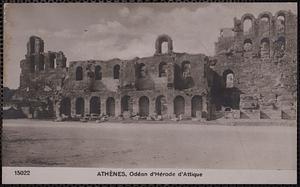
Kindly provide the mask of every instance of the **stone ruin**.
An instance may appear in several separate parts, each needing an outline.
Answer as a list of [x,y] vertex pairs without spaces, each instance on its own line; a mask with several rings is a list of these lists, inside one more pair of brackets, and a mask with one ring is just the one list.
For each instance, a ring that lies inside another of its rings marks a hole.
[[[171,37],[165,34],[158,37],[155,43],[155,51],[153,56],[129,60],[113,59],[105,61],[99,60],[71,61],[67,67],[66,58],[62,52],[44,52],[44,41],[36,36],[30,37],[27,46],[27,53],[21,63],[20,87],[18,88],[16,97],[27,106],[22,106],[28,117],[33,118],[48,118],[82,120],[98,120],[104,116],[108,119],[189,120],[213,120],[219,118],[242,119],[296,119],[297,61],[297,16],[287,11],[280,11],[273,15],[268,12],[263,12],[256,18],[251,14],[245,14],[240,19],[234,18],[234,27],[221,29],[220,36],[215,44],[216,55],[212,57],[201,54],[178,53],[173,51],[173,43]],[[162,45],[167,42],[167,50],[163,54]],[[246,29],[245,22],[250,22],[250,27]]]

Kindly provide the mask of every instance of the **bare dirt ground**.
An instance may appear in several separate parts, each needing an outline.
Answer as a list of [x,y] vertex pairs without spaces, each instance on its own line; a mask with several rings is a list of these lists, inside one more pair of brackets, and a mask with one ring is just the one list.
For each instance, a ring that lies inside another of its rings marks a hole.
[[29,120],[3,120],[2,150],[2,166],[37,167],[79,167],[124,168],[198,168],[221,169],[296,169],[297,163],[297,126],[235,126],[180,124],[150,124],[140,123],[136,124],[124,123],[100,123],[60,122]]

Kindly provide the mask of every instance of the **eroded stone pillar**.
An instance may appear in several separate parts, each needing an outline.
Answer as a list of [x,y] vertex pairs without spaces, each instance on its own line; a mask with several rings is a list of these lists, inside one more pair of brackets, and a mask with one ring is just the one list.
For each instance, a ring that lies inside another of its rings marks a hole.
[[149,98],[149,114],[150,116],[154,116],[155,112],[155,98],[153,99],[154,98]]
[[191,117],[192,113],[191,108],[191,98],[187,97],[189,98],[185,98],[185,112],[184,116],[187,117]]
[[106,99],[108,98],[102,97],[100,98],[101,102],[101,114],[106,114]]
[[84,112],[85,116],[86,114],[90,114],[90,99],[88,98],[84,98]]
[[73,118],[76,114],[76,98],[71,98],[71,115]]
[[120,116],[122,112],[121,111],[121,102],[119,98],[116,98],[115,103],[115,116]]
[[168,105],[167,111],[169,118],[172,118],[174,114],[174,109],[173,96],[172,98],[171,96],[167,98],[167,107]]
[[137,114],[138,112],[139,114],[139,107],[138,102],[138,98],[133,98],[133,113]]
[[206,118],[208,114],[208,108],[207,97],[206,96],[202,96],[202,118]]

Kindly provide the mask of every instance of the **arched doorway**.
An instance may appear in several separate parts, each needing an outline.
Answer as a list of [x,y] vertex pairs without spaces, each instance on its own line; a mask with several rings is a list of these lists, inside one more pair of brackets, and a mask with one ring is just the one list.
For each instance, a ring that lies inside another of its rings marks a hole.
[[100,114],[101,112],[100,98],[96,96],[93,96],[90,100],[90,113],[93,114]]
[[177,115],[184,114],[185,112],[185,101],[183,97],[181,96],[176,96],[174,100],[174,114]]
[[76,110],[76,114],[79,115],[83,116],[84,114],[84,99],[80,97],[76,99],[76,104],[75,102],[76,107],[75,105]]
[[125,111],[130,111],[130,106],[129,108],[130,104],[130,97],[127,95],[126,95],[122,97],[121,102],[121,112],[123,113]]
[[149,101],[148,97],[144,96],[142,96],[139,100],[139,115],[143,117],[148,116],[149,114]]
[[167,104],[166,97],[162,95],[161,95],[157,97],[156,100],[155,106],[157,115],[162,115],[166,113],[167,113]]
[[106,114],[109,116],[115,116],[115,102],[114,98],[110,97],[109,97],[106,102]]
[[71,115],[71,102],[70,98],[65,97],[65,99],[64,97],[61,101],[60,108],[60,112],[61,116],[63,114],[69,116]]
[[191,101],[192,106],[191,107],[191,111],[192,111],[191,113],[192,117],[198,117],[197,115],[197,111],[200,111],[201,113],[202,109],[202,97],[198,95],[197,95],[193,96],[193,97]]

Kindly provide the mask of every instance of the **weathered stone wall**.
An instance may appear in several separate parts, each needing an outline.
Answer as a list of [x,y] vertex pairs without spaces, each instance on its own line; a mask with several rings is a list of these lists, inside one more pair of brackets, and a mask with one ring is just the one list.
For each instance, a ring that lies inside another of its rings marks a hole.
[[[221,77],[226,69],[231,69],[234,73],[234,85],[240,92],[241,112],[246,113],[250,112],[245,110],[262,110],[255,113],[258,118],[267,118],[267,116],[274,119],[289,115],[291,118],[295,118],[296,100],[296,90],[297,82],[296,77],[297,49],[297,30],[297,17],[290,12],[284,11],[279,11],[273,17],[271,13],[265,12],[261,13],[257,18],[250,14],[246,14],[240,19],[235,19],[234,29],[235,35],[232,46],[225,46],[226,39],[220,38],[216,44],[217,62],[213,70]],[[252,26],[249,32],[243,31],[243,21],[247,19],[252,20]],[[277,20],[278,16],[284,17],[284,28],[278,26]],[[243,108],[244,103],[252,103],[252,108]],[[278,46],[279,38],[284,38],[283,46]],[[252,43],[252,47],[246,48],[244,44],[247,41]],[[269,26],[265,19],[263,22],[263,18],[269,18]],[[222,95],[217,95],[216,97],[222,98]],[[232,37],[227,39],[233,41]],[[258,107],[255,105],[257,101]],[[225,93],[221,91],[220,93]],[[261,116],[257,114],[262,114]]]
[[[68,115],[73,117],[87,115],[95,113],[118,117],[126,112],[132,115],[137,114],[144,117],[160,115],[169,119],[178,116],[185,118],[205,118],[209,120],[221,117],[227,118],[278,119],[292,119],[296,117],[297,63],[297,17],[290,12],[280,11],[273,15],[267,12],[263,12],[256,18],[251,14],[245,14],[240,19],[234,18],[234,27],[222,29],[221,35],[215,44],[216,56],[208,57],[202,54],[177,53],[173,51],[173,40],[167,35],[159,35],[155,43],[155,51],[153,56],[129,60],[113,59],[105,61],[98,60],[76,61],[69,62],[69,67],[66,67],[66,58],[62,52],[44,52],[44,42],[40,37],[32,36],[27,44],[27,53],[24,60],[20,62],[21,71],[19,88],[17,94],[30,102],[38,102],[37,106],[57,117]],[[247,32],[243,24],[245,20],[251,20],[251,26]],[[161,47],[164,42],[167,42],[168,49],[164,54]],[[37,109],[30,108],[33,114]]]

